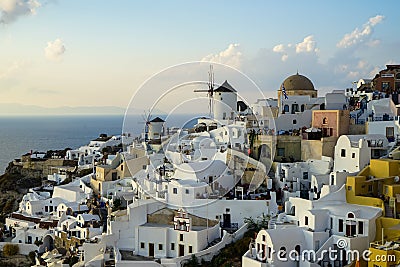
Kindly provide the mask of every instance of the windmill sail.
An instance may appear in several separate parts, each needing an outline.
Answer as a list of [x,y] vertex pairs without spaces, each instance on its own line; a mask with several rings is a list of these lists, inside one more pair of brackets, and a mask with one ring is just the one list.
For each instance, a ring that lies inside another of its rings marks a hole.
[[213,67],[214,66],[210,65],[210,69],[208,73],[209,78],[208,85],[208,90],[201,89],[199,90],[194,90],[194,92],[207,92],[207,95],[209,99],[209,114],[211,118],[213,117],[213,113],[214,99],[213,100],[214,92],[214,76]]

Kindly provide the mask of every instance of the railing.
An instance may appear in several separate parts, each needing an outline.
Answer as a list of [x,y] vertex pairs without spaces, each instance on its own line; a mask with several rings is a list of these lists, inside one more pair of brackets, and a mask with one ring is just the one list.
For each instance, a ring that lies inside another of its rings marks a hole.
[[239,227],[238,223],[232,223],[228,224],[223,222],[220,222],[220,227],[224,229],[236,230],[234,231],[236,231]]

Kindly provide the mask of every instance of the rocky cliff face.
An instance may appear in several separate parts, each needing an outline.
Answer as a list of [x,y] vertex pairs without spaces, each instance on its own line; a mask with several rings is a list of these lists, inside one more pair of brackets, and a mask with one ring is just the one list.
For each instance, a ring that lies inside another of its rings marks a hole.
[[33,170],[28,168],[24,168],[21,166],[16,165],[12,162],[10,162],[4,174],[0,176],[0,222],[4,222],[6,216],[10,213],[17,210],[19,201],[29,188],[40,186],[42,182],[42,172],[37,170]]
[[24,168],[20,165],[16,165],[12,162],[10,162],[4,174],[0,176],[0,192],[5,193],[8,191],[16,191],[22,193],[26,192],[28,188],[39,186],[41,185],[42,171],[28,168]]

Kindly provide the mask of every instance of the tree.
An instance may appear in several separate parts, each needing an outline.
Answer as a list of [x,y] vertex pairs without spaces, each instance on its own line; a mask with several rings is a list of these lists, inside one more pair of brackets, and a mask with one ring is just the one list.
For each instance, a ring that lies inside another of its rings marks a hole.
[[3,255],[7,257],[10,257],[15,255],[19,253],[19,246],[14,244],[5,244],[3,248]]
[[199,267],[200,265],[197,257],[193,254],[192,254],[191,258],[183,265],[186,267]]
[[29,251],[28,257],[30,260],[32,264],[36,264],[36,255],[35,251],[31,251],[30,253]]
[[118,210],[121,206],[122,204],[120,199],[118,198],[114,200],[113,203],[113,209],[111,210],[115,211]]
[[258,232],[262,229],[268,229],[269,219],[270,221],[270,215],[267,215],[263,213],[263,214],[255,219],[251,217],[246,217],[245,216],[244,221],[247,225],[249,230],[254,232]]

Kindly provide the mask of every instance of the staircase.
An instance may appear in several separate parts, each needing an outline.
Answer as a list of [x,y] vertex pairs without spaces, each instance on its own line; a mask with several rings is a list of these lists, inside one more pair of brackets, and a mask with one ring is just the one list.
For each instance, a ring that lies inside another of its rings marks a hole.
[[392,218],[394,218],[393,209],[393,208],[388,205],[390,204],[386,202],[384,203],[385,211],[385,217]]
[[276,225],[277,217],[274,217],[270,219],[268,223],[268,229],[275,229],[276,227]]

